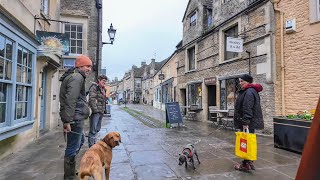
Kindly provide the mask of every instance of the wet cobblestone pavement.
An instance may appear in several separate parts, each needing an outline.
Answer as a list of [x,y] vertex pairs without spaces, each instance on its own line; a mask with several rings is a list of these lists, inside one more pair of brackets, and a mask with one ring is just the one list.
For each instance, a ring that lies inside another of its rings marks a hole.
[[[198,122],[184,121],[185,127],[175,128],[172,129],[149,127],[131,115],[121,109],[123,106],[113,105],[111,111],[111,117],[104,117],[100,136],[104,136],[108,131],[117,131],[121,133],[123,143],[113,150],[113,157],[111,169],[111,180],[133,180],[138,179],[149,180],[166,179],[170,180],[179,179],[188,179],[247,180],[294,179],[300,160],[300,155],[279,149],[273,147],[273,137],[258,136],[258,160],[255,162],[256,170],[249,173],[240,172],[234,170],[234,164],[241,161],[234,154],[234,147],[235,135],[233,131],[226,130],[213,127],[208,122]],[[60,128],[45,135],[35,142],[18,152],[6,157],[0,161],[0,179],[6,179],[10,180],[17,179],[63,179],[63,159],[65,143]],[[178,154],[181,152],[184,145],[195,142],[201,164],[195,161],[196,170],[178,165]],[[140,105],[127,105],[129,109],[137,111],[164,122],[166,113],[148,106]],[[86,143],[77,157],[78,161],[88,147]]]

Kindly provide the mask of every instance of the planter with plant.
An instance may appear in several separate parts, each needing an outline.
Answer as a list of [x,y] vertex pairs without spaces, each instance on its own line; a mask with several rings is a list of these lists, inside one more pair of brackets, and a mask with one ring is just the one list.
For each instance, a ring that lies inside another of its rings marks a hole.
[[282,148],[291,151],[299,153],[302,153],[303,149],[312,121],[314,113],[314,110],[310,111],[299,112],[296,114],[291,114],[287,116],[275,117],[273,118],[274,130],[274,146],[278,148]]

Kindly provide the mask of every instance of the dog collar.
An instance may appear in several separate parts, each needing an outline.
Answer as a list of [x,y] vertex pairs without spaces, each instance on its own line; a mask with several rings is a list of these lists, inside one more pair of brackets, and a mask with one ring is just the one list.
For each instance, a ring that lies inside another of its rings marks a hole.
[[103,141],[99,141],[98,144],[100,142],[102,146],[107,147],[105,148],[110,148],[112,151],[112,147],[105,142]]

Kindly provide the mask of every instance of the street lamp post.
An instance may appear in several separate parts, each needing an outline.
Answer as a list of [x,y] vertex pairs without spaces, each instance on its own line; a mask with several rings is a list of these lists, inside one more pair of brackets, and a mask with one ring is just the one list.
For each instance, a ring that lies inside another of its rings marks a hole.
[[105,44],[111,44],[112,46],[115,37],[116,31],[116,29],[114,29],[112,23],[111,24],[109,30],[108,28],[108,33],[110,41],[111,42],[102,42],[103,46]]
[[[108,28],[108,33],[110,41],[111,42],[102,42],[102,45],[107,44],[109,44],[113,45],[113,40],[114,42],[116,31],[116,29],[114,29],[112,23],[111,24],[109,30]],[[99,64],[100,58],[98,58],[100,55],[99,56],[100,52],[98,52],[97,55],[96,70],[96,79],[97,79],[99,75],[98,71],[99,73]],[[100,50],[100,46],[98,49]]]

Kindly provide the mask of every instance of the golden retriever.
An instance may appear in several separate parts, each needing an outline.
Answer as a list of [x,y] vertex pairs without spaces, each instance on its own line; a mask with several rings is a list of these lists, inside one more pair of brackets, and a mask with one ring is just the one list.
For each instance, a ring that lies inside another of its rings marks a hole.
[[112,149],[117,146],[121,143],[121,137],[119,133],[117,132],[109,132],[103,139],[95,144],[90,148],[86,151],[82,158],[80,163],[79,180],[87,179],[92,176],[95,180],[103,180],[103,166],[105,166],[105,172],[106,180],[109,180],[112,156]]

